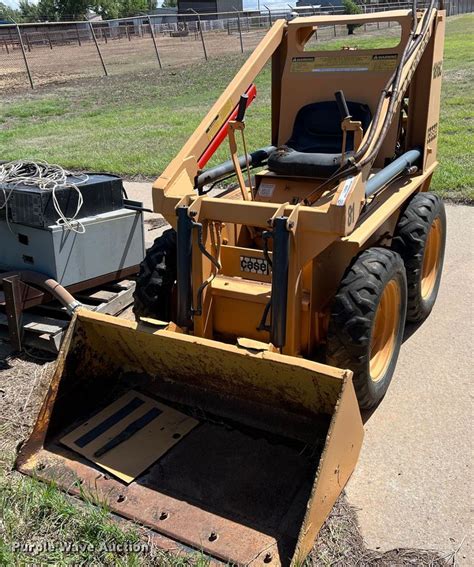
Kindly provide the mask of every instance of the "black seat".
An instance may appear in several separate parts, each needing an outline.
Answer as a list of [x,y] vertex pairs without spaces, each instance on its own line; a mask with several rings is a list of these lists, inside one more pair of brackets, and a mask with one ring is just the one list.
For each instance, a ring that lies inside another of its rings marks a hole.
[[[278,148],[269,156],[268,163],[269,169],[278,174],[290,176],[321,177],[328,177],[338,169],[341,164],[342,154],[342,141],[341,116],[336,101],[325,101],[309,104],[300,109],[296,117],[291,138],[282,146]],[[371,120],[371,112],[367,105],[355,102],[347,102],[348,108],[353,121],[361,121],[363,132],[367,130]],[[345,161],[353,154],[354,144],[353,132],[347,132]]]

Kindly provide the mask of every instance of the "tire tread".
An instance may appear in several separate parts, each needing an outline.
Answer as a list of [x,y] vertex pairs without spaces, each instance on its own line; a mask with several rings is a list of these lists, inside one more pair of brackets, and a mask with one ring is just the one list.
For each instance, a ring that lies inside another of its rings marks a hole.
[[345,273],[333,302],[328,330],[326,354],[326,360],[331,365],[352,370],[354,374],[353,380],[360,407],[367,408],[374,406],[379,400],[375,398],[369,387],[368,365],[370,354],[370,341],[372,325],[380,297],[386,283],[390,278],[390,274],[403,270],[403,263],[399,255],[392,250],[380,247],[373,247],[362,252],[355,260]]

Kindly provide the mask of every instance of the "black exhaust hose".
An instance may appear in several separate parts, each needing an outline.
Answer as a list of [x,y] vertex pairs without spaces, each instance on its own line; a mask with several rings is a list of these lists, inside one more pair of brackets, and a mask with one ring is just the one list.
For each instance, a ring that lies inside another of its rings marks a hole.
[[[195,186],[199,188],[219,180],[234,172],[234,166],[232,161],[229,160],[212,168],[210,168],[204,171],[196,177]],[[247,154],[250,167],[257,167],[267,160],[269,156],[276,148],[275,146],[267,146]],[[246,160],[245,156],[239,156],[239,162],[241,167],[246,167]]]
[[177,322],[178,326],[187,328],[191,326],[192,288],[192,238],[193,222],[188,213],[188,207],[182,206],[177,208],[177,288]]
[[289,255],[290,233],[287,227],[288,218],[283,216],[274,219],[273,230],[272,282],[271,301],[271,319],[270,340],[273,345],[278,348],[282,348],[286,342],[287,304],[288,294]]

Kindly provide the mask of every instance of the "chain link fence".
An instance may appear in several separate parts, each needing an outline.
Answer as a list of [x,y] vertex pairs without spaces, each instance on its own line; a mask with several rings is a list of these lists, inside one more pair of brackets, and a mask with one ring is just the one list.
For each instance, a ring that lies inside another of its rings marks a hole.
[[[0,90],[12,90],[23,87],[35,88],[46,84],[96,76],[131,73],[152,68],[166,68],[192,64],[203,59],[207,60],[227,54],[248,52],[254,49],[276,19],[287,16],[288,12],[268,9],[261,13],[237,12],[206,15],[206,19],[195,14],[177,14],[137,17],[124,19],[92,22],[71,22],[0,25]],[[347,28],[343,26],[325,26],[318,29],[312,41],[321,42],[347,37]],[[445,4],[448,16],[467,13],[474,11],[474,0],[449,0]],[[395,9],[411,9],[411,2],[365,5],[365,12],[385,11]],[[331,6],[326,8],[311,7],[298,9],[298,13],[303,15],[344,13],[343,7]],[[383,29],[391,26],[387,21],[376,24],[367,24],[356,33],[384,33]]]

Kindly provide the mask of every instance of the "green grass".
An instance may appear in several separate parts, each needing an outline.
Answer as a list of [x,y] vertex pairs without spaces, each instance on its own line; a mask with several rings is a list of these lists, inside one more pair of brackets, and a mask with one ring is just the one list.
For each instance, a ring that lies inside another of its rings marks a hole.
[[[0,159],[39,158],[75,169],[110,171],[126,176],[157,177],[176,154],[203,116],[244,61],[244,56],[232,56],[177,69],[94,79],[88,79],[63,86],[42,87],[35,92],[7,96],[0,104]],[[474,111],[473,97],[474,61],[472,53],[471,31],[474,26],[474,15],[450,18],[447,26],[439,153],[440,164],[431,187],[444,196],[471,201],[474,197],[474,167],[471,149],[473,144],[472,124]],[[247,134],[249,147],[261,147],[269,142],[270,72],[266,67],[257,80],[259,95],[249,111]],[[345,38],[324,44],[338,48],[349,41]],[[386,38],[374,36],[369,42],[374,48]],[[216,160],[228,159],[224,146],[216,156]],[[356,34],[350,41],[358,42]]]
[[47,485],[33,478],[25,477],[17,473],[5,473],[11,466],[4,457],[0,473],[0,565],[53,565],[57,566],[80,565],[100,565],[114,567],[136,567],[158,565],[162,567],[204,567],[210,564],[200,552],[180,557],[163,552],[147,542],[145,530],[129,521],[125,528],[113,520],[105,503],[98,502],[91,494],[82,494],[83,502],[70,498],[53,485]]
[[439,158],[440,164],[434,177],[432,187],[441,195],[454,198],[474,200],[474,160],[473,156],[474,134],[474,63],[473,44],[474,14],[448,20],[443,71],[443,81],[442,102],[439,137]]

